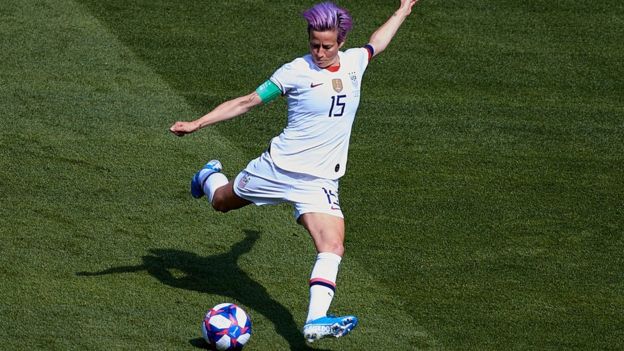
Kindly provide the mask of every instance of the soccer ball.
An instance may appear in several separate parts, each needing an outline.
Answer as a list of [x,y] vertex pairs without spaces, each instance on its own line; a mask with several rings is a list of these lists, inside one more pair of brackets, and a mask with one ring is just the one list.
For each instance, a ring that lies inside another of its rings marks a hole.
[[251,337],[251,320],[245,311],[237,305],[230,303],[223,303],[215,306],[206,313],[201,326],[203,338],[213,348],[220,351],[229,350],[241,350]]

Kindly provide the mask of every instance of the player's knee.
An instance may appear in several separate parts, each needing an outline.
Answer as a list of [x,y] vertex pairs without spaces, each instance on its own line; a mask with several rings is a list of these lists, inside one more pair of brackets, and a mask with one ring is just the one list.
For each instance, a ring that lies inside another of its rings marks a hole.
[[252,203],[251,201],[245,199],[240,197],[234,193],[231,183],[217,189],[212,196],[210,201],[213,208],[217,211],[226,213],[225,212],[238,209]]
[[231,209],[225,201],[213,200],[212,205],[213,209],[214,209],[219,212],[225,213],[230,211]]
[[329,239],[325,239],[319,246],[319,252],[330,252],[342,257],[344,255],[345,249],[343,241],[339,238],[333,238]]
[[218,191],[221,189],[217,189],[217,190],[214,195],[211,203],[213,208],[217,211],[225,213],[231,210],[228,200],[223,191]]
[[341,241],[340,243],[337,243],[333,246],[332,251],[335,254],[342,257],[344,255],[345,249],[344,245]]
[[212,206],[216,211],[224,213],[228,212],[230,210],[226,205],[221,202],[217,202],[213,201]]

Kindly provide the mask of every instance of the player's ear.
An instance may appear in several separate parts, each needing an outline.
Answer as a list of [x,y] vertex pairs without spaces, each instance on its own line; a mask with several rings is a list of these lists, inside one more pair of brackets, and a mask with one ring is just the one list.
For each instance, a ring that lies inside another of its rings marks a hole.
[[345,42],[344,40],[343,42],[339,43],[339,49],[341,49]]

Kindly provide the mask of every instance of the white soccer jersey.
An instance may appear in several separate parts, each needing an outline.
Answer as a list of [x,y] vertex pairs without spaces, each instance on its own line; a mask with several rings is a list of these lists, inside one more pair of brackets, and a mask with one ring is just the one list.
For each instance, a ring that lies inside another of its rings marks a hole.
[[345,174],[351,130],[359,103],[362,78],[369,61],[368,49],[362,48],[355,48],[339,52],[340,68],[335,72],[317,67],[309,54],[284,65],[273,74],[270,80],[276,84],[287,98],[288,110],[288,120],[287,125],[280,135],[272,139],[270,150],[272,159],[278,167],[288,171],[307,174],[328,179],[338,179]]

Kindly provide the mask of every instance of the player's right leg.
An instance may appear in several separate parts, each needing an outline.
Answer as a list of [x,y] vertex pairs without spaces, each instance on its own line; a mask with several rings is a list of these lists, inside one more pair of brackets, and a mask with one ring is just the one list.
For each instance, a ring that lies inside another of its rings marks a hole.
[[[191,193],[194,198],[200,198],[206,194],[211,195],[210,191],[206,192],[204,190],[204,186],[209,177],[213,175],[219,174],[222,170],[222,164],[217,160],[211,160],[202,167],[193,177],[191,181],[190,188]],[[227,184],[227,178],[226,181]]]
[[209,201],[215,210],[222,212],[227,212],[231,210],[240,208],[251,203],[251,202],[236,195],[233,190],[233,182],[229,182],[226,176],[221,172],[222,166],[218,160],[211,160],[194,175],[191,181],[190,189],[193,197],[198,198],[207,195]]
[[226,212],[237,209],[241,208],[252,203],[252,202],[239,196],[233,190],[235,178],[229,182],[215,190],[212,198],[211,203],[214,209],[221,212]]

